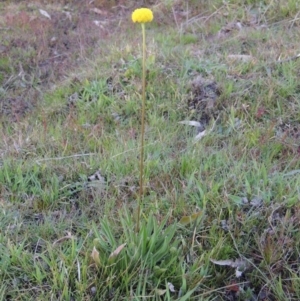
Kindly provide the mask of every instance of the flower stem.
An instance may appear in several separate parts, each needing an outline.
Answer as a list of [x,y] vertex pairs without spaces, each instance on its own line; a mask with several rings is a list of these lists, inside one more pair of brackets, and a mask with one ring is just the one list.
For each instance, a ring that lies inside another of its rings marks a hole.
[[144,195],[143,183],[144,163],[144,143],[145,121],[145,105],[146,99],[145,101],[146,79],[146,68],[145,64],[146,50],[145,29],[145,25],[143,22],[142,24],[143,48],[142,69],[143,67],[142,76],[142,104],[141,125],[141,138],[140,159],[140,166],[139,193],[138,212],[136,230],[139,231],[140,217],[141,211],[141,207],[143,203]]

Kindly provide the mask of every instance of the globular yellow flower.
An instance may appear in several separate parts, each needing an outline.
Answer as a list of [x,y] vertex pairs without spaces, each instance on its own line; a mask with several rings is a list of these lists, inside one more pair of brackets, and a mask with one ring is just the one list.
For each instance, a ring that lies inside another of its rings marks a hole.
[[141,8],[134,10],[134,12],[132,14],[132,20],[135,24],[137,22],[140,23],[144,23],[151,22],[153,19],[153,14],[151,10],[147,8]]

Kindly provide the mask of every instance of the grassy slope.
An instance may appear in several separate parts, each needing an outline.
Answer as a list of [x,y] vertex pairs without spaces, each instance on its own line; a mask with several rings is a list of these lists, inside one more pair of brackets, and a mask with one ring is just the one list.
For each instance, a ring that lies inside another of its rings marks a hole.
[[[194,14],[180,14],[167,3],[153,8],[159,22],[147,25],[148,69],[148,87],[146,149],[146,195],[143,210],[143,223],[139,233],[134,233],[136,200],[138,181],[140,86],[140,31],[138,27],[129,25],[120,38],[114,35],[107,44],[100,43],[99,49],[77,75],[81,83],[67,82],[44,95],[44,100],[36,110],[18,123],[8,123],[2,115],[1,132],[0,209],[0,300],[252,300],[300,300],[299,255],[299,132],[299,93],[298,72],[300,61],[296,59],[281,63],[276,59],[285,59],[298,54],[299,26],[297,1],[281,2],[280,10],[273,4],[262,6],[236,1],[230,5],[200,6],[197,1],[190,1],[188,6],[181,4],[184,13],[194,7]],[[220,94],[212,110],[206,115],[208,135],[193,144],[194,129],[178,122],[184,120],[202,120],[203,112],[197,106],[198,100],[188,91],[189,83],[199,74],[217,84]],[[235,268],[213,264],[210,259],[223,260],[241,258],[247,268],[240,278],[235,277]],[[192,223],[183,226],[177,221],[200,210],[202,215]],[[74,105],[68,105],[67,98],[77,91],[79,96]],[[87,178],[98,170],[105,179],[92,181]],[[117,255],[109,255],[123,243],[128,245]],[[230,55],[248,55],[246,62]],[[174,284],[175,293],[168,289],[168,283]],[[113,79],[112,87],[106,84],[109,77]],[[188,103],[197,103],[194,109]]]

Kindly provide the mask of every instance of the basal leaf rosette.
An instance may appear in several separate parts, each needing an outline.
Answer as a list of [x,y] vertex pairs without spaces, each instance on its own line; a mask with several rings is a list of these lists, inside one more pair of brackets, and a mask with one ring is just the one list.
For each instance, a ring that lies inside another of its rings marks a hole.
[[135,10],[134,10],[132,14],[132,21],[135,23],[144,23],[151,22],[153,19],[153,13],[150,9],[146,8],[140,8]]

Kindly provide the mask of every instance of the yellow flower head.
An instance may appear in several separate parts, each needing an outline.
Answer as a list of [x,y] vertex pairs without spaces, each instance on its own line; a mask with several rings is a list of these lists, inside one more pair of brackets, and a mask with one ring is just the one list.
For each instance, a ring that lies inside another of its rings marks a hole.
[[147,8],[141,8],[134,10],[134,12],[132,14],[132,20],[134,23],[139,22],[137,23],[142,23],[151,22],[153,19],[153,14],[151,10]]

